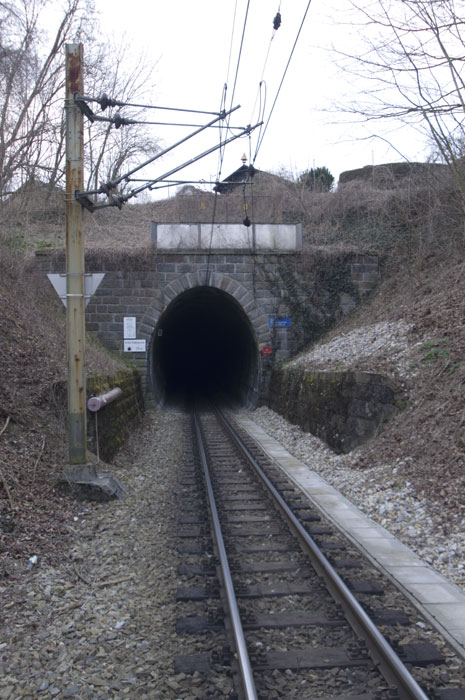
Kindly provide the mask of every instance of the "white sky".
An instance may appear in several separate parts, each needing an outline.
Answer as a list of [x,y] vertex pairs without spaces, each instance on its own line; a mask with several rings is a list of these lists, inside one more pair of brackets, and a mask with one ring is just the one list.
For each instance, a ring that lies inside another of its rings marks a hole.
[[[338,71],[332,46],[350,51],[357,50],[348,28],[341,23],[349,0],[313,0],[255,164],[258,169],[273,171],[284,169],[297,174],[311,167],[327,166],[337,180],[341,171],[369,165],[401,160],[400,156],[381,139],[371,138],[371,128],[381,130],[381,126],[356,126],[341,114],[331,114],[324,110],[345,94],[356,95],[357,84]],[[118,36],[124,33],[135,52],[146,51],[157,63],[155,79],[156,89],[151,102],[164,106],[219,111],[224,83],[228,85],[227,107],[230,105],[247,0],[131,0],[96,0],[103,27]],[[231,124],[244,126],[257,121],[256,98],[268,48],[270,52],[263,77],[266,83],[267,99],[265,114],[267,118],[309,0],[251,0],[234,101],[242,106],[232,118]],[[218,130],[211,129],[206,135],[192,139],[187,148],[180,148],[142,173],[156,177],[218,143]],[[404,127],[392,135],[383,132],[409,160],[425,159],[424,146],[414,132]],[[180,179],[216,179],[219,155],[215,153],[176,175]],[[242,153],[249,155],[249,140],[242,137],[227,147],[221,174],[221,180],[240,166]],[[182,138],[190,130],[172,127],[154,127],[165,147]],[[179,113],[149,112],[148,119],[181,120]],[[270,45],[273,19],[280,5],[282,23]],[[187,120],[200,124],[209,121],[209,117],[188,114]],[[228,67],[235,8],[236,20],[229,76]],[[258,129],[252,134],[252,154],[256,148]]]

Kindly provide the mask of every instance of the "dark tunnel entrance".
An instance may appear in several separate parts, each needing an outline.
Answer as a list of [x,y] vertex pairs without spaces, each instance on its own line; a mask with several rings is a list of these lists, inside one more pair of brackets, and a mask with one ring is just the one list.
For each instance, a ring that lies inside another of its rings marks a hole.
[[220,403],[237,403],[248,406],[254,406],[258,396],[259,374],[259,357],[257,344],[250,321],[237,301],[227,293],[211,287],[201,286],[182,293],[172,302],[160,318],[155,331],[152,346],[153,387],[157,402],[161,405],[175,404],[187,399],[199,399],[208,398]]

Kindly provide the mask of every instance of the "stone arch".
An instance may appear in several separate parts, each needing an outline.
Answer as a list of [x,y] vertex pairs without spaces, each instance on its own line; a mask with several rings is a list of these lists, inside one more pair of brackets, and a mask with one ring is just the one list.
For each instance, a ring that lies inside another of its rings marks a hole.
[[213,271],[209,272],[208,280],[205,280],[205,270],[179,275],[176,279],[169,282],[161,288],[158,297],[141,318],[138,331],[139,337],[146,339],[149,345],[161,315],[175,299],[184,292],[202,286],[208,286],[220,290],[233,297],[243,310],[249,319],[255,331],[258,345],[263,344],[269,344],[271,336],[267,316],[259,307],[250,289],[226,274]]
[[[267,318],[259,308],[251,292],[240,283],[224,274],[212,272],[206,285],[204,273],[188,273],[165,285],[160,291],[159,298],[142,320],[139,335],[148,339],[148,384],[158,404],[163,406],[168,395],[173,395],[173,386],[176,382],[167,375],[172,371],[176,377],[183,377],[184,367],[192,358],[186,354],[174,373],[176,353],[181,355],[186,327],[193,321],[191,316],[197,314],[203,329],[200,336],[209,338],[203,342],[192,333],[189,342],[193,342],[194,349],[191,353],[196,362],[196,371],[185,370],[184,387],[188,378],[200,373],[200,379],[189,386],[197,391],[200,385],[207,386],[206,391],[213,389],[208,380],[215,385],[217,392],[228,391],[244,405],[253,406],[258,402],[262,377],[262,363],[259,349],[261,343],[267,343],[270,333],[267,322]],[[175,336],[179,339],[178,343],[171,346],[169,352],[164,350]],[[201,376],[204,351],[209,360]],[[206,315],[211,314],[212,323],[206,322]],[[217,350],[224,336],[223,350]],[[175,319],[181,318],[183,322],[176,325]]]

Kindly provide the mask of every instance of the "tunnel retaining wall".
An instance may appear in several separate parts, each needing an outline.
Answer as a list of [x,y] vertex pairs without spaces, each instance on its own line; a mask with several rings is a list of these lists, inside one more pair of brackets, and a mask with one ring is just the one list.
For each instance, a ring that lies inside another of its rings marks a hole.
[[[122,396],[117,400],[103,407],[97,414],[86,410],[87,424],[87,446],[92,452],[97,453],[97,432],[99,442],[98,449],[100,458],[105,461],[110,461],[125,442],[144,412],[144,400],[140,375],[138,370],[127,368],[110,375],[99,373],[88,374],[86,382],[86,400],[99,395],[117,387],[121,388]],[[67,400],[67,386],[66,381],[55,382],[53,391],[54,405],[61,407],[66,406]],[[96,414],[98,423],[96,425]]]
[[[147,396],[153,396],[153,379],[151,355],[159,318],[179,295],[200,286],[216,288],[231,296],[240,306],[251,324],[260,356],[258,402],[265,396],[272,369],[307,344],[315,340],[345,314],[355,308],[362,297],[376,285],[379,273],[377,257],[320,250],[307,252],[236,250],[214,251],[164,251],[149,248],[132,251],[90,250],[86,252],[86,272],[104,273],[104,278],[86,308],[86,329],[97,336],[103,344],[112,349],[124,352],[124,318],[135,318],[136,339],[142,343],[144,350],[125,352],[126,356],[141,373],[144,391]],[[63,250],[51,251],[38,251],[37,260],[43,273],[65,273],[65,255]]]
[[268,406],[288,420],[323,440],[338,453],[347,453],[376,434],[382,425],[403,407],[403,396],[400,388],[390,379],[377,373],[349,370],[319,371],[297,366],[283,366],[272,373],[268,397]]

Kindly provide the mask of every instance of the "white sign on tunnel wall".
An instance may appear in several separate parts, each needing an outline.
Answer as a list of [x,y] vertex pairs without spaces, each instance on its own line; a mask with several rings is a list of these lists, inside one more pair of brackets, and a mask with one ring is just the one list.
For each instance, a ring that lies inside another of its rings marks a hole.
[[124,317],[123,320],[124,336],[123,334],[124,339],[136,339],[136,317]]
[[136,317],[123,317],[123,338],[124,352],[146,352],[146,339],[136,339]]
[[130,340],[124,339],[124,352],[146,352],[146,339],[128,339]]

